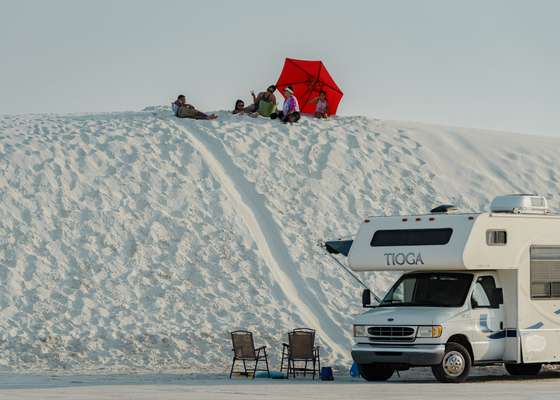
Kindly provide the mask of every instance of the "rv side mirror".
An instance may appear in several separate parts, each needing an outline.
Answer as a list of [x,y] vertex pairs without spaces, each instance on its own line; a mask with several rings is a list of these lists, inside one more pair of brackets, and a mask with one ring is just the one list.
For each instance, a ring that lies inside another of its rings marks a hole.
[[503,288],[494,288],[492,294],[493,299],[492,300],[492,306],[495,308],[499,308],[499,304],[500,305],[504,304],[503,292]]
[[362,293],[362,306],[365,308],[370,306],[371,304],[371,291],[368,289],[364,289]]

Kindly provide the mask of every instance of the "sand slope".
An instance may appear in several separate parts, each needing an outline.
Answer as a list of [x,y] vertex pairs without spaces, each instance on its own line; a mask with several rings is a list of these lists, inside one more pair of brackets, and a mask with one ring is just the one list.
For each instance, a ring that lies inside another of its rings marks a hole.
[[[257,344],[268,344],[275,367],[286,331],[299,325],[317,328],[325,364],[348,365],[352,314],[360,312],[359,300],[360,288],[326,258],[316,244],[319,240],[353,234],[362,217],[374,214],[423,212],[440,203],[454,203],[466,211],[485,209],[494,195],[515,192],[535,192],[547,196],[554,207],[560,205],[560,139],[347,117],[321,121],[306,119],[290,127],[273,121],[221,114],[218,122],[178,120],[156,106],[141,112],[82,115],[46,115],[0,116],[0,370],[155,370],[222,371],[230,365],[229,331],[240,328],[255,330]],[[365,276],[381,292],[394,279],[391,273]]]

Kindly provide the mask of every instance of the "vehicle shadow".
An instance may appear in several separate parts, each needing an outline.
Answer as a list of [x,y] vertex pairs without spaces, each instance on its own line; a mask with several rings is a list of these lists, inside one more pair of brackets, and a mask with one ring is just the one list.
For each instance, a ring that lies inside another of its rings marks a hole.
[[[466,383],[506,382],[521,381],[536,381],[555,380],[560,379],[560,370],[552,369],[545,369],[539,374],[535,376],[513,376],[506,373],[502,367],[493,367],[488,371],[475,372],[467,379]],[[401,373],[400,377],[395,374],[389,383],[412,383],[416,384],[421,383],[435,383],[437,382],[430,372],[415,373],[406,371],[405,373]]]

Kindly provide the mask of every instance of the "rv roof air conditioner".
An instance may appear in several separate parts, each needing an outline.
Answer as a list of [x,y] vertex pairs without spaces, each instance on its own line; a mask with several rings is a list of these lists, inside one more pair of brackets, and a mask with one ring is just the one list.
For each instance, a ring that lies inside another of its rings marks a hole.
[[457,212],[458,210],[458,208],[456,206],[447,204],[448,205],[444,205],[436,206],[438,207],[432,209],[430,212],[436,214],[444,213],[448,213]]
[[530,214],[547,214],[551,212],[548,208],[547,201],[545,197],[532,194],[514,194],[512,195],[497,196],[492,202],[490,208],[491,212],[496,213]]

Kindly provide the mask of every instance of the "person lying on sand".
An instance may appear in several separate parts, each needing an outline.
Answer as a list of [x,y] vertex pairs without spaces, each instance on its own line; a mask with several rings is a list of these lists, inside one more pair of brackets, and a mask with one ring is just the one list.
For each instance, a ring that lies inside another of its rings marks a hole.
[[275,114],[271,115],[271,118],[274,119],[277,117],[284,123],[293,123],[297,122],[300,118],[300,110],[298,102],[291,87],[287,87],[284,92],[285,99],[282,111],[279,112],[277,116]]
[[316,107],[314,115],[317,118],[328,118],[328,103],[327,99],[326,94],[325,92],[321,90],[318,97],[315,98],[311,100],[311,103],[315,103]]
[[184,95],[179,95],[176,101],[172,103],[172,108],[174,113],[176,117],[181,118],[187,118],[203,120],[212,120],[218,118],[216,114],[206,114],[202,112],[197,110],[194,106],[186,103],[186,99]]
[[246,113],[244,101],[240,99],[237,99],[234,106],[234,111],[233,109],[232,114],[244,114]]
[[237,100],[236,100],[232,114],[237,115],[247,115],[254,118],[258,116],[258,113],[254,112],[248,112],[243,100],[239,99]]

